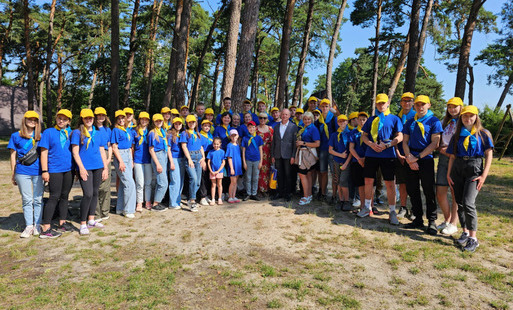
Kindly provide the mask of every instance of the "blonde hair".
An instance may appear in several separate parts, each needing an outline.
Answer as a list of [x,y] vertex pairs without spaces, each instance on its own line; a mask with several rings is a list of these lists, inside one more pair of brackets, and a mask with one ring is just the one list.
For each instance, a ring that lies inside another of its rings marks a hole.
[[[20,131],[20,136],[27,139],[33,138],[32,137],[29,133],[30,130],[26,122],[27,118],[24,117],[21,122]],[[36,125],[34,129],[34,140],[38,142],[41,138],[41,124],[39,120],[39,118],[36,123]]]

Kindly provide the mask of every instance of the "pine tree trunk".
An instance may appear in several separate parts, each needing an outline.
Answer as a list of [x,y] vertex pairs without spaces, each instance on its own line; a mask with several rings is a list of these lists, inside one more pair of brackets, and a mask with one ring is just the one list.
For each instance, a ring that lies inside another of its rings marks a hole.
[[250,75],[250,70],[252,61],[255,42],[260,4],[260,0],[247,0],[242,15],[242,26],[240,38],[239,49],[237,56],[237,62],[234,79],[237,83],[234,84],[232,92],[232,109],[236,112],[241,111],[243,100],[246,99]]
[[261,46],[265,37],[266,36],[261,36],[258,40],[256,47],[253,67],[251,81],[252,81],[251,90],[251,100],[256,101],[258,93],[258,89],[259,69],[259,58]]
[[51,88],[51,81],[50,66],[53,56],[53,26],[54,18],[55,14],[56,0],[52,0],[49,18],[49,23],[47,45],[47,50],[46,48],[47,56],[45,70],[44,79],[46,83],[46,98],[47,112],[46,110],[47,116],[47,128],[51,128],[53,120],[51,116],[53,115],[52,111]]
[[404,67],[408,53],[409,49],[409,35],[408,35],[402,49],[393,77],[392,77],[388,92],[388,97],[391,98],[393,97],[395,92],[402,73],[404,69]]
[[341,6],[339,10],[337,19],[333,35],[331,41],[329,55],[327,63],[326,84],[327,97],[332,102],[332,71],[334,56],[337,45],[339,34],[339,32],[341,25],[345,8],[347,4],[347,0],[343,0]]
[[144,101],[145,107],[145,111],[149,112],[149,109],[151,100],[152,80],[154,68],[154,52],[153,45],[155,44],[159,18],[160,12],[163,2],[163,0],[159,1],[157,6],[157,0],[154,0],[152,11],[152,15],[150,25],[150,47],[148,50],[147,56],[145,64],[144,79],[146,88],[145,91],[146,96]]
[[126,80],[124,90],[123,107],[127,107],[129,99],[130,94],[130,90],[132,79],[134,63],[135,56],[137,48],[136,41],[137,22],[139,6],[140,6],[140,0],[135,0],[132,18],[130,37],[129,55],[127,67]]
[[24,41],[26,52],[26,63],[27,73],[28,81],[27,79],[28,99],[28,110],[33,110],[35,106],[34,100],[35,96],[34,83],[34,76],[32,64],[32,59],[30,41],[30,17],[29,0],[23,0],[24,12]]
[[382,0],[378,0],[377,13],[375,33],[374,51],[373,62],[373,84],[372,103],[371,112],[373,116],[375,113],[375,109],[377,90],[378,73],[379,59],[379,46],[380,32],[381,20],[382,4]]
[[434,0],[428,0],[427,6],[426,7],[424,16],[422,26],[420,33],[418,45],[418,52],[416,60],[415,65],[417,68],[421,65],[420,64],[422,58],[424,45],[427,33],[427,29]]
[[502,92],[498,102],[495,109],[495,112],[498,112],[501,108],[506,97],[509,92],[510,89],[513,84],[513,74],[511,74],[508,79]]
[[120,69],[119,46],[120,40],[119,17],[119,0],[111,0],[111,65],[110,88],[110,110],[112,117],[119,106],[119,81]]
[[474,79],[473,67],[470,65],[468,66],[469,74],[469,86],[468,103],[469,105],[473,105],[473,95]]
[[278,107],[281,110],[285,105],[285,94],[287,82],[287,72],[289,55],[290,43],[290,39],[292,27],[293,15],[296,0],[287,0],[286,10],[284,20],[282,32],[282,37],[278,68],[277,79],[277,100],[274,105]]
[[303,34],[303,38],[300,59],[299,61],[294,90],[292,101],[292,105],[297,105],[298,101],[302,101],[302,92],[303,78],[306,60],[307,54],[309,49],[309,45],[311,41],[310,33],[311,31],[313,17],[313,13],[315,4],[315,0],[309,0],[309,4],[306,22]]
[[[179,32],[177,33],[178,37],[176,48],[176,75],[174,93],[174,99],[173,106],[178,107],[185,105],[186,78],[186,74],[188,43],[188,37],[191,13],[192,9],[192,0],[184,0],[183,3],[183,12],[182,10]],[[172,47],[175,49],[175,46]]]
[[410,92],[415,93],[416,78],[418,70],[418,65],[415,65],[418,63],[417,58],[419,54],[419,25],[421,5],[421,0],[413,0],[412,9],[410,17],[409,38],[410,40],[409,49],[406,72],[405,82],[403,92]]
[[88,108],[91,108],[91,106],[94,96],[94,90],[96,85],[98,69],[96,68],[95,67],[92,80],[89,93],[88,102]]
[[231,12],[230,15],[229,27],[226,41],[225,59],[223,71],[223,78],[221,90],[221,97],[223,98],[232,96],[232,91],[234,82],[235,72],[235,68],[237,53],[237,45],[241,13],[242,0],[232,0],[230,4],[230,8]]
[[12,1],[13,0],[9,0],[9,19],[8,24],[4,31],[5,31],[4,36],[1,38],[0,43],[0,81],[2,80],[3,76],[3,69],[2,64],[4,56],[4,50],[6,42],[9,40],[9,36],[11,31],[14,17],[14,7]]
[[176,0],[176,12],[175,25],[172,46],[172,50],[170,56],[170,60],[166,88],[162,104],[162,107],[169,107],[171,103],[172,95],[176,78],[176,68],[177,64],[176,57],[177,57],[176,52],[178,44],[180,27],[181,23],[182,14],[184,6],[184,1],[188,0]]
[[64,77],[62,67],[62,55],[58,53],[57,63],[58,73],[58,79],[57,96],[56,101],[58,110],[61,109],[62,105],[62,97],[64,82]]
[[217,94],[217,86],[220,69],[221,61],[221,57],[216,57],[216,63],[214,72],[213,77],[213,83],[212,94],[211,107],[214,108],[216,104]]
[[473,34],[476,24],[479,10],[482,6],[486,0],[474,0],[464,30],[464,32],[460,49],[459,58],[454,96],[457,97],[464,98],[466,85],[467,70],[469,63],[469,58]]

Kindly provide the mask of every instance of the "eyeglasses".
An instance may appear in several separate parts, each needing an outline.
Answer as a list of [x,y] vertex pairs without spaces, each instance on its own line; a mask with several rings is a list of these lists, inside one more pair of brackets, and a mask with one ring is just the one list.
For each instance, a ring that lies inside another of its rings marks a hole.
[[267,117],[259,117],[259,119],[267,119]]

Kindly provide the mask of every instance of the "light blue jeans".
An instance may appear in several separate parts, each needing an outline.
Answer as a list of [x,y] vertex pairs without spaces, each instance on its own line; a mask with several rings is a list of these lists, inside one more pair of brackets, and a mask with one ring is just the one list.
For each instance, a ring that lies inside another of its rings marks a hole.
[[246,191],[248,195],[257,195],[258,186],[259,174],[259,168],[258,170],[259,161],[246,161],[247,169],[245,175],[245,185]]
[[134,174],[136,186],[136,199],[137,203],[150,202],[152,201],[152,195],[153,189],[155,182],[153,175],[152,164],[150,163],[144,164],[138,163],[134,163]]
[[167,152],[163,151],[159,151],[155,153],[158,161],[160,164],[163,170],[161,173],[157,173],[156,164],[152,158],[152,165],[153,173],[156,177],[156,184],[154,194],[154,202],[160,203],[164,197],[166,192],[168,188],[168,182],[167,173],[168,161]]
[[190,167],[186,158],[185,163],[187,171],[189,177],[189,192],[190,200],[196,200],[196,194],[200,186],[202,169],[200,163],[202,156],[200,151],[190,151],[189,153],[194,164],[194,168]]
[[181,198],[184,182],[183,183],[185,172],[185,162],[184,158],[173,158],[173,162],[176,169],[169,171],[169,191],[170,199],[169,206],[173,207],[180,206]]
[[117,213],[131,214],[135,213],[136,201],[136,189],[135,182],[133,178],[133,163],[131,149],[120,149],[119,151],[122,159],[126,167],[125,171],[121,172],[119,169],[119,161],[115,157],[114,162],[116,172],[120,180],[116,209]]
[[40,225],[42,218],[42,201],[44,188],[44,184],[41,175],[35,176],[19,174],[15,174],[15,180],[18,185],[19,190],[22,197],[22,201],[25,223],[27,226],[34,225]]

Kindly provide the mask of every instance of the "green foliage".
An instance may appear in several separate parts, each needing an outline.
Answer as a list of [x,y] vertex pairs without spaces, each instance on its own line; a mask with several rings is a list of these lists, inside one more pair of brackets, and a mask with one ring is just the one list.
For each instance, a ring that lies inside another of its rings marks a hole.
[[[500,125],[504,117],[505,112],[504,110],[496,111],[488,106],[485,106],[484,110],[480,111],[479,117],[480,117],[483,125],[489,132],[490,130],[491,136],[495,138]],[[504,126],[502,130],[502,133],[499,139],[504,139],[505,136],[509,134],[513,131],[513,127],[512,122],[508,117]],[[505,153],[507,155],[513,155],[513,143],[511,143]],[[504,141],[501,141],[501,146],[503,145]],[[498,141],[493,142],[497,145]]]

